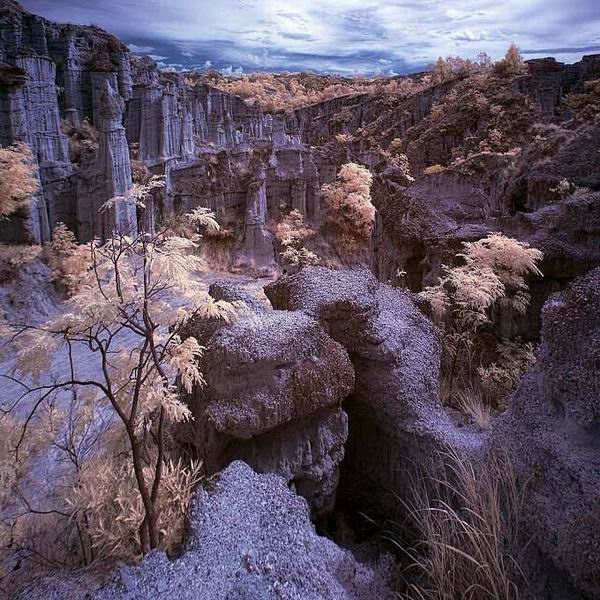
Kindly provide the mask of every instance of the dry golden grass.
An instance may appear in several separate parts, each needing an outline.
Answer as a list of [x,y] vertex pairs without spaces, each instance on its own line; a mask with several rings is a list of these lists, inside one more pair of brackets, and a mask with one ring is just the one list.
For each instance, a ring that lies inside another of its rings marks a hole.
[[454,396],[454,402],[457,408],[464,414],[469,417],[476,427],[483,430],[488,428],[488,427],[495,412],[490,405],[484,401],[480,394],[479,394],[472,388],[468,388],[457,391]]
[[518,565],[519,543],[519,519],[523,498],[523,490],[518,483],[512,467],[506,459],[495,459],[476,469],[469,460],[452,451],[440,455],[444,465],[438,475],[415,483],[413,500],[410,507],[410,518],[420,535],[420,542],[413,548],[400,547],[410,560],[407,573],[410,583],[405,597],[410,599],[437,600],[518,600],[524,582]]

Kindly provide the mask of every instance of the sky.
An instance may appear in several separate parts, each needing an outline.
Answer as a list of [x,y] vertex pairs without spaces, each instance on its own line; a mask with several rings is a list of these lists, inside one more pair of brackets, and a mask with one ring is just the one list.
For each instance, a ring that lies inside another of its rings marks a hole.
[[235,74],[263,71],[311,71],[351,75],[357,73],[391,75],[419,71],[438,57],[451,55],[474,59],[481,51],[496,59],[501,57],[511,42],[517,43],[526,59],[553,56],[564,62],[576,62],[584,54],[600,53],[600,0],[101,0],[20,0],[26,9],[55,21],[97,25],[117,35],[136,53],[151,55],[164,68],[178,70],[212,68]]

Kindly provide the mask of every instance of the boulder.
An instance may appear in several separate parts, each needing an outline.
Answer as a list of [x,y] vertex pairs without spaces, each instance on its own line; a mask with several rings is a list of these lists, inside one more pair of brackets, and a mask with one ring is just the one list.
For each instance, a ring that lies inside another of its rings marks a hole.
[[523,529],[534,555],[532,563],[537,575],[530,579],[540,586],[535,598],[600,598],[600,286],[600,269],[596,269],[574,283],[564,292],[553,295],[543,309],[542,342],[536,367],[525,377],[509,403],[508,410],[497,420],[489,441],[490,451],[507,454],[524,486]]
[[[352,366],[344,348],[328,336],[314,318],[302,313],[277,312],[260,307],[254,312],[248,312],[232,324],[207,328],[202,322],[189,331],[208,349],[199,363],[207,385],[196,388],[187,400],[195,420],[183,427],[179,434],[181,439],[197,448],[210,472],[218,471],[235,459],[243,459],[260,472],[275,472],[282,475],[308,498],[316,513],[327,512],[333,505],[338,478],[338,466],[343,457],[347,433],[347,418],[340,405],[351,391],[355,380]],[[234,300],[244,299],[233,289],[220,285],[212,288],[213,293]]]
[[334,271],[321,267],[311,267],[291,276],[283,277],[265,288],[265,292],[275,308],[304,314],[317,319],[332,338],[346,348],[355,370],[355,387],[344,407],[349,417],[349,434],[343,471],[349,478],[343,483],[367,489],[374,484],[405,498],[414,467],[423,468],[448,446],[460,451],[470,451],[480,448],[480,436],[474,432],[458,427],[442,407],[438,397],[440,353],[440,344],[433,324],[418,310],[409,294],[379,283],[368,271]]
[[142,599],[163,596],[199,600],[278,598],[305,600],[380,599],[395,597],[388,586],[385,567],[376,570],[359,562],[348,552],[337,547],[332,541],[317,535],[311,523],[307,503],[288,489],[285,479],[273,474],[259,475],[242,462],[233,462],[220,476],[215,485],[201,488],[192,506],[187,550],[179,559],[170,562],[164,554],[157,552],[147,557],[139,567],[131,569],[124,567],[113,578],[112,582],[91,596],[99,600],[118,598]]
[[220,280],[213,283],[209,286],[209,295],[216,300],[223,300],[227,302],[243,302],[250,309],[254,312],[263,312],[267,310],[267,303],[263,304],[256,296],[251,293],[238,282],[229,280]]

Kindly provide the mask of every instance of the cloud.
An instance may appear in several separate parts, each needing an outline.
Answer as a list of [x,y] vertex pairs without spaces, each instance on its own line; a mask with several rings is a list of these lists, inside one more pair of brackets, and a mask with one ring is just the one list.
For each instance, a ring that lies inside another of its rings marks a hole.
[[180,63],[189,69],[207,59],[215,69],[248,72],[256,71],[309,70],[321,72],[356,73],[407,72],[421,69],[439,56],[456,55],[473,58],[482,51],[496,59],[503,56],[510,42],[516,42],[531,57],[557,54],[565,60],[574,61],[586,53],[600,52],[600,4],[599,0],[506,0],[491,3],[486,0],[295,0],[105,0],[101,3],[81,0],[21,0],[26,8],[54,20],[96,24],[120,36],[134,52],[157,55],[167,65]]
[[447,33],[450,39],[460,42],[477,43],[475,42],[507,40],[507,35],[500,32],[492,32],[484,30],[468,30],[451,31]]
[[295,32],[283,32],[279,35],[287,39],[296,40],[313,41],[316,39],[311,35],[307,33]]
[[154,48],[150,46],[138,46],[135,44],[129,44],[129,48],[131,52],[138,54],[148,54],[154,51]]

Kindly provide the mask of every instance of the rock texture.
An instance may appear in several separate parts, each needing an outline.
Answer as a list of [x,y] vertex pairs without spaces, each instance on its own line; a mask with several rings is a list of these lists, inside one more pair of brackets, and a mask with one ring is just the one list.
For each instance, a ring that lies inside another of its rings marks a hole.
[[[48,239],[53,227],[59,220],[75,228],[77,219],[78,184],[73,178],[73,168],[69,156],[67,139],[62,131],[61,119],[77,124],[86,119],[99,127],[99,101],[93,98],[93,72],[114,73],[119,93],[124,99],[129,96],[131,85],[126,48],[116,39],[97,28],[55,24],[26,12],[14,0],[5,0],[0,8],[0,55],[9,69],[19,68],[23,74],[21,78],[12,78],[8,86],[0,85],[0,143],[6,145],[21,141],[26,142],[32,149],[39,165],[42,190],[25,230],[18,231],[19,221],[8,233],[15,241],[34,238],[39,241]],[[113,179],[113,172],[127,169],[123,162],[123,146],[113,145],[113,140],[108,139],[104,154],[109,159],[102,177]],[[110,198],[113,185],[110,189],[98,194],[100,203]],[[126,182],[121,174],[121,184]]]
[[[505,322],[505,334],[537,337],[541,307],[550,294],[565,287],[573,279],[600,264],[600,198],[598,194],[597,175],[600,169],[598,123],[581,109],[574,111],[565,109],[565,92],[580,89],[587,79],[599,76],[593,57],[587,57],[576,67],[568,68],[552,61],[531,64],[531,73],[507,82],[490,80],[474,90],[468,81],[455,83],[452,93],[446,96],[436,114],[427,116],[404,132],[402,138],[416,181],[411,186],[393,181],[383,172],[375,177],[372,194],[378,213],[372,244],[371,268],[380,280],[395,282],[397,271],[404,271],[406,284],[414,292],[436,283],[444,265],[454,265],[463,242],[476,240],[497,230],[539,248],[545,254],[541,267],[545,278],[532,281],[533,304],[525,318]],[[422,170],[433,165],[439,166],[437,174],[425,174]]]
[[600,598],[600,403],[600,270],[596,269],[570,286],[566,291],[552,296],[544,308],[542,342],[536,367],[526,376],[510,401],[508,409],[497,421],[488,443],[492,452],[506,453],[515,467],[518,476],[524,484],[523,521],[524,537],[530,541],[530,549],[537,554],[532,559],[532,574],[529,578],[534,598]]
[[243,462],[234,462],[214,481],[199,489],[191,507],[189,531],[185,550],[179,558],[171,561],[163,553],[155,551],[136,567],[121,566],[101,587],[96,574],[85,571],[41,576],[20,594],[19,598],[57,600],[73,600],[84,597],[105,600],[121,598],[142,599],[161,597],[201,600],[260,599],[317,600],[367,600],[375,596],[384,599],[396,597],[391,588],[391,582],[396,576],[391,559],[382,558],[377,565],[362,564],[347,551],[340,548],[328,539],[317,535],[311,522],[306,502],[289,490],[284,479],[276,475],[258,475]]
[[[121,201],[113,214],[103,215],[99,209],[107,199],[125,194],[132,185],[130,155],[167,179],[164,196],[154,217],[162,218],[178,210],[197,207],[201,201],[215,209],[233,212],[244,223],[238,232],[239,264],[267,272],[275,266],[275,256],[270,234],[266,228],[271,181],[284,181],[288,187],[289,205],[314,212],[315,186],[309,186],[302,171],[306,153],[298,138],[287,134],[284,121],[248,106],[243,100],[201,83],[192,86],[181,75],[161,73],[153,60],[129,57],[128,49],[115,38],[97,28],[55,24],[24,11],[15,0],[4,0],[0,12],[0,143],[5,146],[22,140],[31,146],[39,164],[42,191],[33,211],[2,225],[0,233],[5,241],[47,240],[55,224],[61,220],[77,231],[82,242],[97,236],[105,239],[115,227],[122,230],[134,230],[136,217],[133,205]],[[181,194],[177,182],[181,172],[184,178],[190,168],[211,161],[217,149],[224,152],[227,161],[232,150],[246,143],[245,152],[261,142],[272,148],[261,164],[253,166],[241,179],[235,175],[221,182],[221,191],[190,196]],[[98,148],[94,157],[84,161],[72,162],[64,129],[76,129],[87,123],[98,132]],[[270,201],[283,207],[285,200],[278,196]],[[300,164],[300,173],[292,163]],[[281,160],[274,157],[281,150]]]
[[[244,460],[260,472],[275,472],[281,474],[302,495],[307,498],[316,514],[329,512],[333,505],[347,434],[347,417],[340,405],[352,389],[354,381],[352,366],[344,349],[327,335],[314,319],[303,313],[292,314],[268,310],[252,303],[255,310],[229,325],[191,325],[190,332],[208,349],[200,364],[207,385],[196,389],[187,400],[195,419],[192,424],[184,428],[179,437],[197,448],[210,472],[218,471],[235,459]],[[237,292],[229,286],[219,284],[210,289],[214,295],[232,300],[245,300],[245,295]]]
[[284,479],[275,475],[257,475],[245,463],[235,462],[222,473],[213,489],[201,489],[195,501],[190,520],[190,532],[187,550],[181,558],[171,562],[161,553],[151,554],[139,567],[132,569],[122,568],[112,583],[92,596],[100,600],[126,597],[131,599],[164,596],[198,600],[240,599],[245,598],[315,600],[369,599],[375,597],[383,599],[394,597],[383,574],[357,562],[351,554],[341,549],[328,539],[317,536],[309,519],[309,512],[305,501],[288,490]]
[[440,345],[432,325],[418,310],[408,294],[379,283],[368,271],[333,271],[320,267],[311,267],[291,276],[283,277],[265,288],[265,293],[276,309],[309,315],[319,321],[330,336],[347,350],[355,370],[356,383],[352,395],[344,406],[349,416],[349,433],[344,469],[363,489],[375,484],[402,497],[406,497],[413,466],[424,466],[435,457],[435,452],[450,446],[459,451],[472,451],[480,447],[478,434],[459,428],[442,408],[438,398]]

